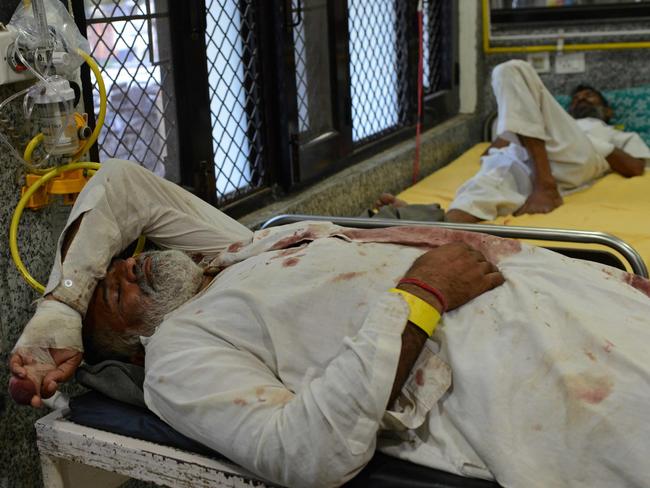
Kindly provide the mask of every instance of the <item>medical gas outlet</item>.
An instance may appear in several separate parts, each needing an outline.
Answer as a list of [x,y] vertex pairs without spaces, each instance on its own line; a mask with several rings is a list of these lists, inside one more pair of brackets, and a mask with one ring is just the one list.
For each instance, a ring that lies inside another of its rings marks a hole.
[[0,85],[5,84],[28,80],[34,78],[33,74],[23,65],[16,62],[14,55],[16,32],[9,31],[0,23]]

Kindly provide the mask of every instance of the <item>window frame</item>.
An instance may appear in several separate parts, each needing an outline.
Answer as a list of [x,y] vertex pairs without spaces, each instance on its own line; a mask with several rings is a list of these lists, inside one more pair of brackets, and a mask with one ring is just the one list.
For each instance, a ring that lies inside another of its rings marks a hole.
[[593,22],[616,20],[621,21],[636,21],[650,17],[650,3],[630,3],[619,4],[577,5],[572,6],[552,7],[505,8],[497,9],[490,7],[490,18],[492,25],[513,26],[531,24],[539,25],[552,23]]
[[[191,0],[180,2],[168,1],[173,80],[175,87],[180,185],[234,217],[243,215],[273,201],[277,195],[294,192],[317,180],[350,166],[414,135],[417,115],[416,85],[417,67],[417,0],[394,0],[408,2],[408,78],[408,125],[384,133],[379,137],[357,143],[352,142],[352,118],[348,16],[348,0],[327,0],[329,32],[330,92],[333,121],[339,136],[317,146],[306,143],[307,152],[296,137],[298,122],[294,45],[291,23],[291,0],[240,0],[243,9],[247,1],[255,3],[257,49],[260,57],[262,135],[265,142],[265,169],[262,184],[236,200],[220,204],[217,197],[208,80],[208,67],[206,41],[206,0]],[[428,129],[457,114],[459,105],[458,82],[458,4],[451,0],[430,0],[448,2],[443,22],[446,56],[445,86],[439,92],[423,94],[422,130]],[[91,122],[93,118],[92,87],[88,68],[84,66],[81,72],[84,99]],[[84,0],[72,0],[75,17],[82,34],[86,32]],[[94,159],[98,156],[96,144],[90,152]]]

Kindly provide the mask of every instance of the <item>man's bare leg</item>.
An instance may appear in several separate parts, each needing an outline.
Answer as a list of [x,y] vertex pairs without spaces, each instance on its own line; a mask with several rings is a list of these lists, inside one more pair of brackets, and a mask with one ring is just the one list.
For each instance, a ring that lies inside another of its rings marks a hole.
[[445,222],[458,223],[476,223],[481,221],[481,219],[462,210],[458,209],[451,209],[446,212],[445,217]]
[[545,142],[541,139],[529,137],[518,134],[520,140],[534,163],[535,173],[533,177],[533,189],[526,201],[514,214],[515,216],[524,214],[547,213],[562,205],[563,201],[557,188],[557,184],[551,172]]

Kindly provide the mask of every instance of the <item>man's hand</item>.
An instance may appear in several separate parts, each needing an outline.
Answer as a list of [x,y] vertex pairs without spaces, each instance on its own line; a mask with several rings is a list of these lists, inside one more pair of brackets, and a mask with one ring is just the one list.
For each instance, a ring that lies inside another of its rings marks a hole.
[[[463,243],[451,243],[439,247],[425,253],[416,259],[404,277],[417,279],[439,290],[447,300],[448,310],[455,309],[481,294],[504,283],[504,278],[495,265],[487,261],[480,252]],[[395,377],[388,404],[390,406],[398,396],[409,374],[427,339],[427,335],[418,327],[408,322],[402,335],[402,347]],[[434,295],[413,284],[401,283],[398,287],[420,298],[434,307],[442,313],[442,305]]]
[[551,182],[535,184],[532,192],[527,199],[523,206],[513,213],[517,216],[525,214],[548,213],[562,205],[563,200],[557,189],[555,181]]
[[[429,251],[417,258],[404,277],[418,279],[441,291],[448,303],[448,310],[454,309],[466,303],[479,295],[504,283],[504,278],[496,266],[486,260],[482,253],[463,243],[450,243]],[[399,287],[423,299],[441,311],[441,305],[433,295],[416,286],[408,284],[400,284]]]
[[42,399],[51,397],[57,391],[59,383],[69,380],[72,376],[82,360],[82,353],[74,350],[66,349],[55,349],[51,348],[48,351],[54,363],[45,363],[36,359],[26,351],[16,352],[10,356],[9,365],[12,376],[9,383],[9,392],[16,403],[32,406],[38,408],[43,405]]
[[39,302],[35,313],[26,326],[13,351],[9,361],[9,366],[13,376],[9,384],[10,393],[17,403],[38,407],[42,406],[42,398],[48,398],[54,394],[58,387],[58,382],[69,380],[81,361],[83,346],[81,334],[82,325],[80,313],[68,306],[49,297]]

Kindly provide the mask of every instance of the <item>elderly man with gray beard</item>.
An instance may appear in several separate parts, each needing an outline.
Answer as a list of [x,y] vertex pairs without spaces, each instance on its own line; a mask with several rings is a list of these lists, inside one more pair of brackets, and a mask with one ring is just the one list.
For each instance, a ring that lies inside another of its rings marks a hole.
[[[494,479],[506,486],[573,486],[579,464],[581,484],[643,486],[647,478],[650,367],[645,345],[650,337],[650,282],[604,266],[571,260],[542,249],[484,235],[430,228],[350,229],[327,223],[309,222],[252,232],[195,197],[135,165],[115,160],[106,162],[80,195],[61,240],[45,297],[18,342],[10,361],[14,399],[37,406],[79,365],[83,349],[89,358],[119,358],[145,364],[145,402],[150,409],[178,431],[216,450],[266,479],[288,486],[338,486],[355,475],[371,458],[375,450],[461,475]],[[113,259],[142,233],[167,251],[123,259]]]

